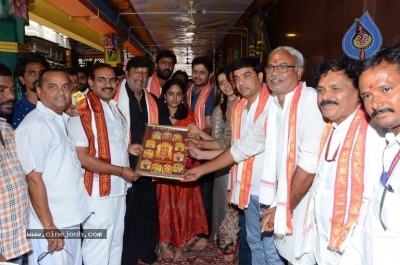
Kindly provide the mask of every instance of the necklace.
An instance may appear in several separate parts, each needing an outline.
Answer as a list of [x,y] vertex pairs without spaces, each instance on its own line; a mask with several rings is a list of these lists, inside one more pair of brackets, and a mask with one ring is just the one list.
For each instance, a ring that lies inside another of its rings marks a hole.
[[328,141],[326,150],[325,155],[325,159],[327,162],[331,162],[336,161],[336,156],[337,156],[340,145],[339,145],[334,153],[333,157],[332,159],[328,159],[328,155],[330,147],[330,142],[331,144],[332,137],[334,130],[335,129],[333,129]]

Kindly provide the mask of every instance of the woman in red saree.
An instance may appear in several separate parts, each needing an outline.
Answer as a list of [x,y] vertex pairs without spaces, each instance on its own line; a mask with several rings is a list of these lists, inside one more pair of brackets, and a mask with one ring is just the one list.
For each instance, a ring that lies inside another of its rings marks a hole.
[[[204,207],[199,187],[197,182],[192,183],[190,182],[184,183],[177,181],[160,179],[157,184],[157,197],[159,209],[159,228],[158,241],[160,245],[161,254],[164,259],[174,259],[175,262],[180,261],[185,259],[182,249],[188,240],[201,233],[207,233],[208,229]],[[191,124],[196,122],[193,113],[188,109],[184,84],[180,79],[172,79],[167,81],[163,87],[160,97],[160,101],[162,102],[170,116],[171,125],[179,127],[187,127]],[[176,249],[175,258],[167,244],[172,244]]]

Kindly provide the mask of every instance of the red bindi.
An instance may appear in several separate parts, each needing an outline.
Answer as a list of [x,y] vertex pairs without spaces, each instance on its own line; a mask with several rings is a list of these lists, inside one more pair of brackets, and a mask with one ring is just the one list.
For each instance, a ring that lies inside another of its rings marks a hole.
[[370,86],[369,84],[369,88],[372,89],[373,87],[372,83]]
[[277,63],[277,60],[275,60],[274,63]]

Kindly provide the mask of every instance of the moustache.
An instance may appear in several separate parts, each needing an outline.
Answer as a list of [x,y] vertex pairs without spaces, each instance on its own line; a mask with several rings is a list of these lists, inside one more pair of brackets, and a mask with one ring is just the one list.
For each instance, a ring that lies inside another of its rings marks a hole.
[[14,106],[14,100],[10,100],[12,99],[8,100],[7,100],[0,102],[0,107],[4,105],[11,104]]
[[380,109],[374,110],[372,114],[371,115],[372,118],[375,118],[378,114],[383,113],[390,112],[395,113],[394,109],[390,108],[384,108]]
[[105,87],[101,89],[103,90],[101,91],[108,90],[113,90],[113,88],[111,87]]
[[269,81],[275,81],[276,80],[281,81],[285,80],[283,78],[276,76],[271,76],[273,77],[269,78]]
[[336,101],[328,99],[329,100],[324,100],[319,104],[321,107],[326,105],[329,104],[339,105],[340,104]]

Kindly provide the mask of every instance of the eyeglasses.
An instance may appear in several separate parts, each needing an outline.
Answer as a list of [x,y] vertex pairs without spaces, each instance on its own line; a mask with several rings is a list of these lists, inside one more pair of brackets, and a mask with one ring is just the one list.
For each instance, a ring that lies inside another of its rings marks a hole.
[[390,184],[389,184],[385,186],[384,185],[384,189],[380,203],[380,207],[379,214],[380,222],[382,226],[385,231],[387,230],[387,228],[383,221],[381,216],[382,212],[382,210],[384,202],[386,195],[387,191],[388,192],[394,193],[394,191]]
[[283,73],[288,72],[289,67],[290,68],[294,68],[297,66],[290,66],[285,64],[275,65],[276,66],[269,64],[264,68],[264,69],[266,73],[271,73],[273,72],[275,68],[279,71],[277,72]]
[[[40,265],[40,261],[42,261],[47,255],[51,253],[52,252],[44,252],[40,254],[37,260],[38,265]],[[71,256],[69,257],[73,257],[74,256],[70,253],[64,248],[61,250],[63,250],[69,255]]]

